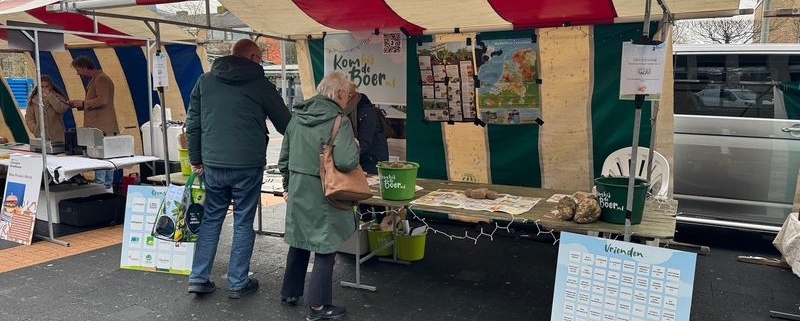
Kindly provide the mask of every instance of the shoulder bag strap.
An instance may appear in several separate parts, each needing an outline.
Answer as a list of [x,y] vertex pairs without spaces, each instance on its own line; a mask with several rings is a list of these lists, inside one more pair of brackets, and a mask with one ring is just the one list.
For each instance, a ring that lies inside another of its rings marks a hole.
[[328,145],[332,146],[335,138],[339,130],[342,115],[340,114],[335,118],[331,133],[331,137],[329,141],[328,140]]

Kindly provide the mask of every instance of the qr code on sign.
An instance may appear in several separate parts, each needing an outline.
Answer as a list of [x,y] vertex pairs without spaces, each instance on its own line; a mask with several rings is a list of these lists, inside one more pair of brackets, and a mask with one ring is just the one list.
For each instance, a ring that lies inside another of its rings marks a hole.
[[383,54],[396,54],[401,53],[402,47],[403,33],[384,33],[383,50]]

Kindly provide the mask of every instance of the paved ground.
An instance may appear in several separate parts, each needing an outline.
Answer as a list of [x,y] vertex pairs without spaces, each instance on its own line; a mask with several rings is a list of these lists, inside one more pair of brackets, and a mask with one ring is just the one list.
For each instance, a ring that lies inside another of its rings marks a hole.
[[[119,270],[120,244],[6,272],[0,274],[0,320],[302,320],[307,311],[305,307],[286,307],[279,303],[279,291],[287,247],[280,238],[258,235],[252,267],[253,276],[259,278],[263,287],[254,295],[240,300],[228,300],[224,275],[229,247],[230,226],[226,226],[213,278],[222,289],[208,296],[198,297],[186,293],[186,276]],[[349,308],[348,320],[549,320],[557,249],[548,237],[527,237],[524,230],[513,234],[497,234],[493,241],[483,238],[476,244],[470,241],[452,240],[440,235],[429,235],[425,258],[409,266],[397,265],[372,259],[363,265],[362,282],[379,287],[376,292],[334,286],[334,301]],[[692,315],[692,320],[769,320],[770,309],[800,314],[800,280],[787,269],[736,262],[736,255],[777,256],[766,237],[761,235],[704,228],[680,227],[677,236],[679,240],[696,242],[712,246],[711,255],[698,257]],[[354,255],[339,254],[335,269],[334,280],[354,281]],[[474,226],[437,223],[436,227],[455,235],[474,232]],[[10,256],[15,248],[0,251],[1,256]]]

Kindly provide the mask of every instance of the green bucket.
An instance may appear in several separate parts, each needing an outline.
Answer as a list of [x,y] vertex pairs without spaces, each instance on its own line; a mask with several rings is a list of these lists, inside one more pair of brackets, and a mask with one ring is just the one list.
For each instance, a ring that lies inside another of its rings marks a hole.
[[415,191],[417,171],[419,167],[419,163],[409,162],[379,162],[377,165],[379,175],[381,198],[388,200],[407,200],[414,197]]
[[405,261],[416,261],[421,259],[424,257],[426,238],[426,233],[416,235],[397,235],[397,259]]
[[[628,188],[629,177],[600,177],[595,179],[595,184],[597,191],[597,197],[601,210],[601,215],[600,220],[611,223],[620,224],[625,224],[625,220]],[[637,224],[641,223],[645,199],[649,185],[646,180],[637,178],[634,183],[633,200],[633,206],[631,216],[631,224]]]
[[[378,249],[385,244],[391,241],[392,234],[391,236],[392,231],[385,231],[381,230],[379,231],[367,230],[369,249],[371,253]],[[393,250],[393,246],[390,246],[376,253],[375,255],[380,256],[386,256],[391,255]]]
[[180,148],[178,149],[180,168],[181,168],[181,172],[184,176],[188,176],[190,175],[192,170],[189,159],[188,151],[189,150]]

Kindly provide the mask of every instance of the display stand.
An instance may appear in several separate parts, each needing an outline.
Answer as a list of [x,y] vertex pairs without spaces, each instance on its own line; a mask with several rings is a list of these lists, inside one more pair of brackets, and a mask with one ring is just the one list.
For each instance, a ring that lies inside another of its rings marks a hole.
[[[171,183],[180,184],[185,184],[186,182],[187,176],[184,176],[182,173],[178,172],[176,173],[172,173],[168,175],[156,175],[145,178],[151,182],[158,183],[162,183],[166,185]],[[263,210],[259,199],[259,206],[257,206],[257,212],[258,226],[256,230],[255,229],[256,234],[263,235],[278,237],[283,237],[285,233],[281,232],[273,231],[265,231],[263,228]],[[281,196],[283,195],[276,192],[267,192],[275,196]],[[262,189],[262,194],[265,193]]]
[[[393,227],[396,226],[397,211],[392,211],[390,215],[392,216],[392,224],[393,228],[390,241],[386,242],[380,247],[369,253],[362,258],[361,255],[361,241],[355,241],[355,282],[340,281],[340,285],[344,287],[348,287],[373,291],[377,290],[377,286],[366,285],[361,283],[361,279],[360,266],[381,251],[391,246],[393,247],[392,259],[384,258],[379,258],[379,261],[406,265],[410,265],[410,262],[397,259],[397,249],[396,234]],[[358,225],[356,230],[357,238],[362,237],[361,233],[371,225],[371,222],[366,222]]]

